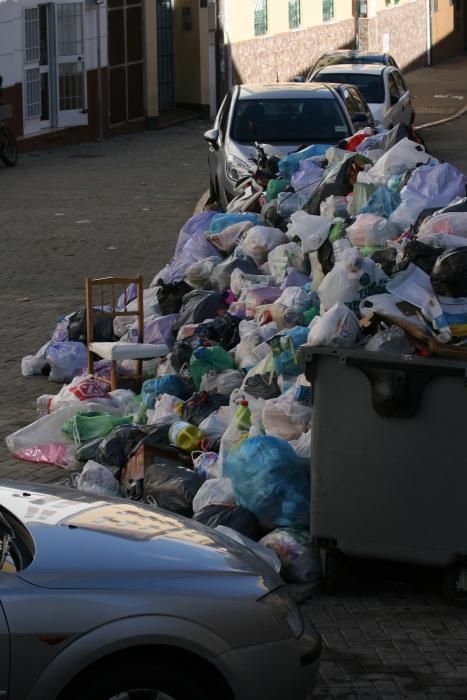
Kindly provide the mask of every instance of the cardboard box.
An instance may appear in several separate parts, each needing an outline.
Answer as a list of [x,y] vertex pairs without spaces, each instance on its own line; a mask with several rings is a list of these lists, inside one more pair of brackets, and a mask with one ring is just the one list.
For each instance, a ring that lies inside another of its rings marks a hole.
[[193,468],[193,463],[189,454],[181,454],[177,448],[167,445],[160,444],[156,445],[151,445],[143,443],[136,447],[125,466],[122,470],[120,480],[122,487],[126,491],[130,481],[136,481],[144,478],[145,468],[149,465],[157,461],[158,457],[164,460],[172,460],[189,468]]

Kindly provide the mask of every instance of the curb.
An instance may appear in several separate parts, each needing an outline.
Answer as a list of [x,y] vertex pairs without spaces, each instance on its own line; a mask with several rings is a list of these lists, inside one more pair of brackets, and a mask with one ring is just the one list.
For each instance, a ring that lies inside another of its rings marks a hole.
[[443,125],[451,122],[463,116],[467,111],[467,105],[460,110],[456,113],[448,117],[432,122],[431,122],[415,127],[416,132],[417,131]]
[[209,198],[210,192],[208,188],[202,195],[198,201],[195,207],[194,211],[194,215],[201,213],[203,211],[206,204]]

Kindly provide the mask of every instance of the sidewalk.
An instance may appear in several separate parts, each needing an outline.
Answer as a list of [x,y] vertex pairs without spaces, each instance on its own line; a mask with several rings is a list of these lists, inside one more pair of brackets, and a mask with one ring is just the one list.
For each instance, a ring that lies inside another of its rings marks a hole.
[[407,73],[405,77],[411,93],[413,106],[415,111],[415,125],[419,126],[452,117],[464,108],[467,108],[467,56],[462,55],[431,67],[426,67]]

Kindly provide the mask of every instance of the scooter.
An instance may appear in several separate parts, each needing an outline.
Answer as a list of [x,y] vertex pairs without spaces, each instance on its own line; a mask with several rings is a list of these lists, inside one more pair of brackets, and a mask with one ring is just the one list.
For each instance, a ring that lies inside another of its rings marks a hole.
[[267,187],[269,181],[277,176],[280,156],[268,156],[263,147],[259,142],[255,142],[256,155],[251,158],[254,164],[250,169],[248,174],[238,182],[235,191],[235,197],[229,204],[226,211],[230,213],[249,212],[259,212],[261,209],[261,199]]

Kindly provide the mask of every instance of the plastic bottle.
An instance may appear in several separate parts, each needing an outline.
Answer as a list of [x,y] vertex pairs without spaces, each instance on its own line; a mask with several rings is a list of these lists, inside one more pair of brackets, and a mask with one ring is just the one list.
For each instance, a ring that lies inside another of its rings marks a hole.
[[238,449],[241,445],[249,436],[249,431],[251,427],[251,413],[247,400],[241,400],[238,405],[234,415],[221,440],[218,463],[219,477],[224,476],[224,471],[225,461],[229,453]]
[[55,397],[55,395],[44,394],[38,397],[36,401],[36,409],[39,416],[43,416],[49,414],[51,411],[51,405],[52,401]]
[[178,421],[171,425],[169,432],[169,442],[180,449],[187,452],[191,452],[198,449],[203,439],[203,433],[196,426],[184,421]]
[[235,413],[237,424],[238,429],[242,431],[249,431],[251,424],[251,412],[249,408],[249,405],[247,400],[240,401]]

